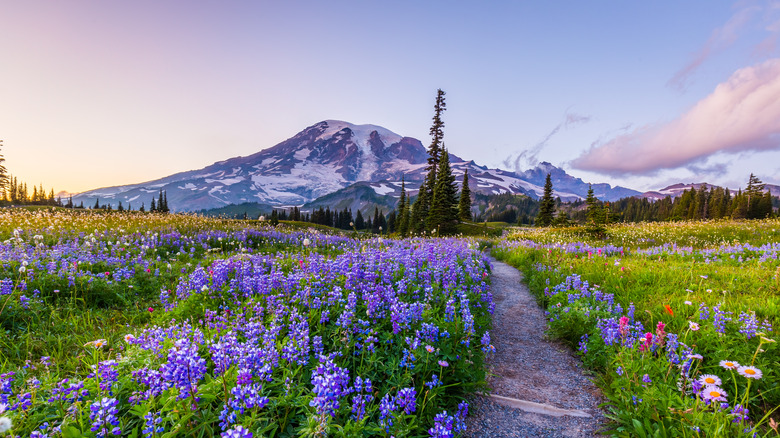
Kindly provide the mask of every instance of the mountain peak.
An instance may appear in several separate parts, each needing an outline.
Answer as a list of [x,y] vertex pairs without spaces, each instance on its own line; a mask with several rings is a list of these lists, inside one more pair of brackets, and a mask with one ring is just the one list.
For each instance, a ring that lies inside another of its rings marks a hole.
[[349,122],[338,120],[325,120],[313,126],[323,129],[317,138],[318,140],[330,138],[331,137],[347,128],[351,131],[353,135],[352,140],[359,144],[367,142],[373,132],[377,133],[385,145],[391,145],[399,142],[403,137],[381,126],[369,124],[357,125]]
[[[170,207],[175,211],[191,211],[251,202],[273,206],[301,205],[361,182],[380,197],[398,191],[403,177],[410,192],[425,180],[428,155],[420,140],[399,135],[381,126],[369,124],[360,125],[341,120],[327,119],[310,126],[283,142],[245,157],[236,157],[217,162],[202,169],[183,172],[145,183],[97,189],[74,196],[74,202],[94,205],[97,198],[101,204],[131,204],[137,208],[144,202],[148,203],[162,190],[166,190]],[[468,168],[473,191],[485,194],[514,193],[540,197],[546,174],[552,173],[556,195],[565,200],[584,198],[588,186],[547,161],[521,174],[479,166],[473,161],[465,161],[451,153],[452,168],[459,176]],[[610,199],[628,195],[623,191],[613,191],[606,183],[598,195]],[[364,201],[360,196],[351,205]]]

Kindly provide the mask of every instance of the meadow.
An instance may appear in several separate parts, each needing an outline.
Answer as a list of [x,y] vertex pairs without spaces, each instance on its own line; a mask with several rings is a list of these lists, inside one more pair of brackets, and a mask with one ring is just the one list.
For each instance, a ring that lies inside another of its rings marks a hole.
[[495,244],[493,254],[524,271],[525,278],[549,319],[549,334],[578,350],[586,367],[596,372],[599,384],[609,401],[605,407],[612,422],[606,432],[617,436],[650,437],[779,436],[776,420],[780,418],[780,350],[776,345],[780,308],[780,220],[757,221],[678,222],[610,226],[605,240],[594,240],[581,228],[520,229]]
[[149,437],[421,436],[450,437],[462,432],[468,409],[464,396],[482,388],[485,378],[483,360],[491,349],[489,329],[493,304],[488,288],[490,264],[472,241],[463,239],[388,239],[327,233],[313,228],[272,227],[255,221],[229,221],[174,215],[6,210],[0,213],[0,436],[46,437]]

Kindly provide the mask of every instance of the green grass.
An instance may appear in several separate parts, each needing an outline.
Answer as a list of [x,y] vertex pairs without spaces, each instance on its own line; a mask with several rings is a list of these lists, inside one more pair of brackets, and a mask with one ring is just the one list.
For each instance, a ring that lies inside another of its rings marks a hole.
[[[527,283],[550,315],[549,332],[575,349],[589,349],[583,358],[588,368],[600,371],[601,387],[609,397],[615,434],[621,436],[663,435],[697,436],[740,435],[729,416],[680,393],[677,389],[678,368],[659,346],[660,353],[637,352],[638,343],[629,348],[604,345],[604,332],[597,328],[600,318],[617,320],[620,315],[601,300],[581,296],[582,292],[556,286],[575,275],[590,285],[589,295],[595,290],[614,295],[614,303],[625,309],[634,304],[636,321],[642,323],[645,332],[654,333],[659,322],[665,323],[665,333],[679,334],[679,339],[704,357],[693,373],[719,375],[731,396],[728,403],[749,405],[754,426],[760,422],[757,432],[776,437],[775,432],[767,429],[768,416],[780,403],[780,350],[777,343],[762,343],[760,335],[753,337],[739,332],[744,329],[740,316],[755,314],[756,320],[770,323],[774,331],[763,330],[764,337],[778,339],[776,331],[780,328],[780,264],[777,247],[766,254],[745,244],[755,247],[780,241],[780,222],[776,220],[760,221],[621,225],[609,227],[607,240],[593,240],[581,229],[517,229],[507,242],[497,244],[493,251],[496,256],[523,270]],[[763,377],[746,387],[746,379],[720,368],[719,361],[726,359],[754,365],[763,371]],[[717,329],[713,314],[716,307],[730,313],[722,331]],[[653,398],[664,409],[646,410],[634,397],[646,400]],[[694,427],[699,427],[710,434],[693,434]],[[653,385],[638,380],[647,373]],[[513,244],[513,238],[523,243]]]

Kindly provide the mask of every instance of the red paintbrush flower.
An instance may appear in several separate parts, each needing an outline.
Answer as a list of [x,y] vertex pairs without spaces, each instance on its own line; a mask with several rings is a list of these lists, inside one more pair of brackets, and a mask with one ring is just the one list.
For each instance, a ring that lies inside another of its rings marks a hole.
[[668,305],[664,305],[666,311],[669,315],[673,316],[674,314],[672,308],[667,304]]

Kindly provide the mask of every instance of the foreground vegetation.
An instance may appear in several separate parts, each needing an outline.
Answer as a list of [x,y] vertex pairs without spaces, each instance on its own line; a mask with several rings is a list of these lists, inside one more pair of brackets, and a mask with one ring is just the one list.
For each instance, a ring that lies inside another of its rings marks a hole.
[[0,214],[0,251],[2,278],[0,289],[0,409],[14,436],[56,437],[160,436],[451,436],[462,431],[468,408],[463,396],[480,388],[484,380],[483,358],[492,348],[488,331],[493,304],[487,286],[490,265],[467,241],[450,239],[362,240],[305,229],[298,231],[174,215],[10,211]]
[[609,400],[607,407],[613,433],[620,436],[777,436],[777,410],[780,405],[780,352],[775,331],[780,319],[780,221],[774,220],[746,222],[704,222],[626,225],[609,227],[606,240],[594,240],[581,228],[520,230],[494,248],[495,255],[522,269],[530,286],[548,313],[550,333],[579,350],[587,367],[599,371],[601,386]]

